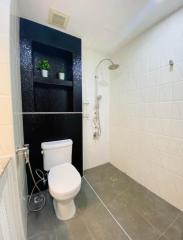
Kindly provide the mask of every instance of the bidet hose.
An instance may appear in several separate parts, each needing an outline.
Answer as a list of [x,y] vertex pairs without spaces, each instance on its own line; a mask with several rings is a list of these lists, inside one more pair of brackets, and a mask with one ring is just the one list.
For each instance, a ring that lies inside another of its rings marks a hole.
[[41,191],[37,184],[37,182],[35,180],[32,170],[30,163],[30,161],[26,162],[28,163],[29,168],[32,179],[34,183],[34,187],[37,188],[38,191],[40,192]]
[[30,162],[28,159],[27,161],[29,168],[32,179],[34,183],[34,186],[29,197],[28,198],[28,209],[33,212],[41,211],[43,208],[45,204],[46,200],[44,194],[41,194],[41,196],[38,196],[36,201],[35,197],[34,199],[34,203],[37,202],[42,202],[42,203],[39,208],[35,209],[34,210],[31,206],[31,202],[33,197],[33,194],[36,187],[40,195],[41,191],[40,188],[38,186],[39,183],[42,182],[45,184],[47,181],[47,172],[45,175],[40,169],[36,169],[35,171],[39,179],[36,183],[31,166]]

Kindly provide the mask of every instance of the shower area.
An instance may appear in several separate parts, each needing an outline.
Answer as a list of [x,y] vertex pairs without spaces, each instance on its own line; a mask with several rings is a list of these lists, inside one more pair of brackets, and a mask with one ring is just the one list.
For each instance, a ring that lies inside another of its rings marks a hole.
[[[182,189],[183,179],[182,163],[183,125],[182,119],[183,107],[183,71],[181,35],[181,25],[176,21],[182,19],[182,9],[176,13],[148,31],[108,58],[95,56],[95,64],[92,60],[93,65],[97,67],[91,73],[90,81],[96,82],[93,88],[93,95],[90,99],[86,116],[84,120],[84,132],[87,136],[87,125],[90,136],[85,138],[88,143],[84,143],[84,158],[90,168],[84,171],[83,186],[83,197],[91,211],[85,213],[87,217],[96,214],[98,220],[95,224],[89,220],[95,238],[98,232],[93,228],[101,228],[105,226],[108,230],[108,236],[101,230],[99,239],[104,239],[156,240],[170,240],[183,238],[182,228],[183,220],[183,193]],[[83,80],[85,85],[92,89],[90,83]],[[104,137],[108,136],[108,141],[104,143]]]

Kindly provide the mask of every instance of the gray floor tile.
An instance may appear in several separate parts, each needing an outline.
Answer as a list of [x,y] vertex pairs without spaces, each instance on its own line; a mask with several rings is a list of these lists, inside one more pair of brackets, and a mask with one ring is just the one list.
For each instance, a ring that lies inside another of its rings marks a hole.
[[126,190],[128,183],[128,182],[132,180],[129,178],[129,179],[120,171],[109,163],[98,167],[85,171],[85,176],[96,192],[98,192],[105,203],[106,203],[110,202],[113,198],[118,196],[121,192]]
[[[85,175],[87,179],[104,202],[108,206],[115,199],[120,199],[117,197],[122,196],[121,201],[126,202],[132,206],[139,215],[156,228],[158,232],[162,233],[176,217],[180,211],[157,196],[141,185],[136,182],[132,179],[108,163],[99,167],[94,168],[85,172]],[[117,207],[119,203],[117,201],[116,206]]]
[[[50,229],[53,229],[53,223],[48,221],[44,221],[47,219],[47,220],[50,219],[52,214],[51,211],[49,203],[49,201],[46,201],[45,207],[39,212],[29,212],[28,215],[28,237],[30,238],[34,236],[38,236],[39,236],[38,240],[42,235],[46,235],[47,232],[49,234]],[[51,239],[50,237],[46,239]],[[36,237],[34,238],[37,239]]]
[[128,240],[125,235],[114,221],[102,204],[100,202],[94,193],[86,182],[82,180],[82,187],[80,192],[75,200],[76,204],[77,210],[76,216],[72,219],[68,221],[60,221],[56,218],[52,204],[52,200],[51,196],[47,197],[47,203],[44,209],[39,213],[29,213],[28,220],[28,224],[29,240],[43,240],[89,240],[119,240]]
[[111,179],[113,179],[117,178],[121,175],[121,171],[120,171],[111,164],[109,163],[105,164],[104,164],[85,171],[84,174],[85,175],[91,180],[93,180],[95,182],[102,182],[111,181]]
[[166,236],[168,240],[183,240],[183,213],[180,214],[180,215],[174,223],[167,231],[165,234],[165,236]]
[[161,236],[158,240],[168,240],[165,236]]
[[60,222],[56,227],[56,235],[58,240],[60,239],[69,240],[94,240],[93,236],[92,235],[88,229],[87,230],[86,224],[82,219],[82,217],[79,217],[77,216],[71,220],[64,222]]
[[87,226],[88,230],[91,234],[93,238],[93,239],[98,240],[104,240],[102,239],[109,240],[115,239],[118,240],[128,240],[124,233],[123,233],[119,227],[114,221],[107,211],[98,199],[87,183],[84,180],[82,190],[80,194],[76,200],[76,204],[78,207],[78,217],[79,215],[82,219],[82,223],[84,221]]
[[80,192],[76,197],[75,199],[75,203],[77,207],[77,211],[80,211],[92,208],[94,206],[99,203],[99,202],[96,196],[84,179],[82,181],[82,186]]
[[53,231],[44,231],[42,232],[36,233],[30,237],[28,237],[28,240],[58,240],[58,239],[55,232]]
[[180,211],[159,197],[148,190],[142,186],[136,183],[136,189],[135,187],[127,189],[127,191],[125,191],[124,198],[126,198],[128,202],[131,202],[135,208],[138,213],[154,226],[158,229],[159,232],[164,232],[165,230],[176,217],[179,213]]
[[167,227],[172,223],[179,213],[179,210],[169,204],[161,199],[160,199],[157,197],[153,196],[153,198],[145,203],[144,204],[143,206],[139,207],[139,210],[143,216],[161,232],[164,232]]
[[136,211],[134,206],[126,201],[123,194],[120,195],[122,196],[119,196],[112,201],[108,206],[109,209],[118,221],[133,239],[138,240],[152,240],[157,239],[160,234],[153,226],[149,223]]
[[[159,239],[160,236],[165,230],[176,218],[176,216],[181,212],[133,180],[110,164],[106,164],[99,167],[86,171],[85,174],[86,178],[121,225],[131,237],[134,240],[183,240],[183,214],[179,217],[163,236]],[[82,187],[80,192],[75,199],[77,209],[76,216],[72,219],[68,221],[60,221],[56,218],[51,197],[47,191],[46,195],[47,200],[45,207],[41,212],[28,214],[28,240],[114,240],[128,240],[127,237],[107,211],[85,180],[83,178]]]

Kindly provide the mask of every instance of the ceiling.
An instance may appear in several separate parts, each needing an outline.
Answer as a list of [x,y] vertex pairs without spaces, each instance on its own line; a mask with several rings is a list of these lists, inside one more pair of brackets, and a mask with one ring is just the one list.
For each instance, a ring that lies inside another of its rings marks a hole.
[[169,14],[183,6],[183,0],[38,0],[19,0],[20,16],[27,19],[49,26],[48,21],[48,16],[49,8],[53,8],[69,16],[70,18],[66,30],[60,29],[60,30],[75,36],[81,37],[87,46],[105,53],[111,53],[117,50],[119,46],[123,45],[162,19],[169,15]]

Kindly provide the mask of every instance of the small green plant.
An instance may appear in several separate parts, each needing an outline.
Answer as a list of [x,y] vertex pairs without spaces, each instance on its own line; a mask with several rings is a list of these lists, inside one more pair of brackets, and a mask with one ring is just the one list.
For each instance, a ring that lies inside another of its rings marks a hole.
[[49,60],[41,60],[38,64],[38,69],[41,70],[49,70],[50,69],[50,65],[48,61]]

